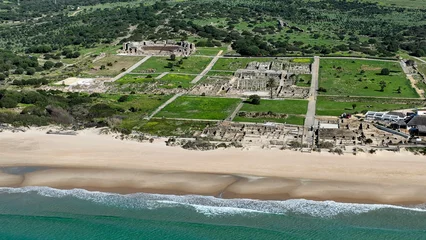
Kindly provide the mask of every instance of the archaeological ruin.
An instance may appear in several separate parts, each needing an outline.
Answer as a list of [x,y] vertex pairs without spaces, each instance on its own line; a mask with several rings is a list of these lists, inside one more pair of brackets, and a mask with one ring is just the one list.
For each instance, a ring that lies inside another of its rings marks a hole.
[[245,69],[238,69],[233,76],[209,76],[200,85],[195,87],[192,92],[194,94],[218,95],[237,96],[245,96],[253,94],[256,94],[263,97],[269,96],[270,89],[269,84],[272,79],[274,81],[273,92],[273,97],[284,98],[307,98],[309,94],[309,88],[296,86],[297,75],[302,74],[311,74],[311,65],[308,63],[294,63],[283,60],[275,60],[277,61],[265,62],[249,62]]
[[173,54],[177,56],[188,56],[192,54],[196,51],[195,44],[185,41],[181,41],[177,42],[172,40],[168,40],[164,41],[151,41],[131,42],[127,42],[123,44],[123,48],[118,52],[122,54],[141,55],[165,55],[165,56]]

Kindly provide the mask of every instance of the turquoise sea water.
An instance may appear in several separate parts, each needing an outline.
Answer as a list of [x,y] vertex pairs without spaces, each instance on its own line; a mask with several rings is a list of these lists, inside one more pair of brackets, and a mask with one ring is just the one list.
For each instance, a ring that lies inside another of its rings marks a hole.
[[422,206],[404,207],[381,205],[349,204],[330,202],[319,202],[303,200],[273,201],[260,201],[244,199],[228,200],[198,196],[179,196],[148,194],[138,194],[124,195],[94,192],[83,190],[58,190],[39,186],[38,188],[0,188],[0,239],[233,239],[370,239],[426,239],[426,212]]

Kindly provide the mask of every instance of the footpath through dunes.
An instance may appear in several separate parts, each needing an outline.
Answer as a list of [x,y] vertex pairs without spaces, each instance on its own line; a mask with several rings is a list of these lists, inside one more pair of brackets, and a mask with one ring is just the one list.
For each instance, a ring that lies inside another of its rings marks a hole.
[[[147,192],[156,193],[209,195],[227,198],[238,198],[277,199],[300,198],[316,200],[330,200],[367,203],[414,204],[426,202],[426,162],[422,156],[416,156],[409,153],[393,153],[383,152],[373,155],[334,155],[327,153],[314,153],[310,154],[290,151],[253,149],[249,150],[233,149],[210,151],[190,151],[175,147],[166,147],[163,139],[156,139],[153,144],[118,140],[106,135],[98,135],[86,130],[76,136],[48,135],[40,131],[30,130],[24,133],[16,133],[4,132],[0,134],[0,165],[3,173],[0,177],[1,187],[46,186],[68,189],[75,188],[125,193],[132,192]],[[20,167],[34,167],[32,172],[19,172],[11,173],[7,168]]]

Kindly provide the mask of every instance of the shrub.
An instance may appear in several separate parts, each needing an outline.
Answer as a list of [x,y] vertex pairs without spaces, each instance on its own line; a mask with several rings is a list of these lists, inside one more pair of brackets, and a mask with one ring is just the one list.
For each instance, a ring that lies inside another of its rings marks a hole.
[[129,98],[129,96],[128,95],[125,95],[121,96],[118,100],[118,102],[126,102]]
[[261,98],[257,95],[250,95],[247,101],[247,102],[251,104],[258,105],[260,104],[260,100]]

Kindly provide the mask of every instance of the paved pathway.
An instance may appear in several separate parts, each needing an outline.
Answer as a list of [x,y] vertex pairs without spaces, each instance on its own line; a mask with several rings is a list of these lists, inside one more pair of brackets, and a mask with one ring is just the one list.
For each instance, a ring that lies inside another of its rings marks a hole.
[[318,56],[314,56],[314,61],[312,65],[312,78],[309,96],[308,101],[309,99],[307,114],[306,112],[305,127],[309,128],[313,126],[315,122],[316,101],[317,97],[318,82],[319,66],[319,60],[320,60]]
[[149,59],[152,56],[147,56],[129,68],[125,71],[121,73],[112,79],[111,80],[112,82],[116,81],[125,75],[133,71],[134,70]]
[[382,61],[389,62],[397,62],[398,60],[394,59],[396,60],[380,59],[368,58],[358,57],[360,58],[354,57],[328,57],[324,56],[326,57],[320,57],[323,59],[339,59],[346,60],[344,59],[351,60],[361,60],[376,61],[380,61],[384,62]]
[[426,63],[426,61],[422,59],[417,57],[412,57],[419,61],[423,63]]
[[149,120],[155,115],[159,112],[169,104],[173,102],[174,100],[180,96],[181,96],[185,93],[179,93],[175,95],[167,101],[160,106],[149,116],[143,119],[148,120]]
[[195,78],[190,82],[193,84],[195,84],[196,83],[204,77],[212,68],[221,56],[221,55],[223,51],[222,49],[212,60],[206,68]]
[[234,111],[227,119],[227,121],[232,121],[236,116],[242,107],[243,107],[244,103],[243,102],[239,103],[239,104]]
[[165,72],[161,74],[158,76],[154,78],[156,79],[160,79],[169,73],[170,72]]

